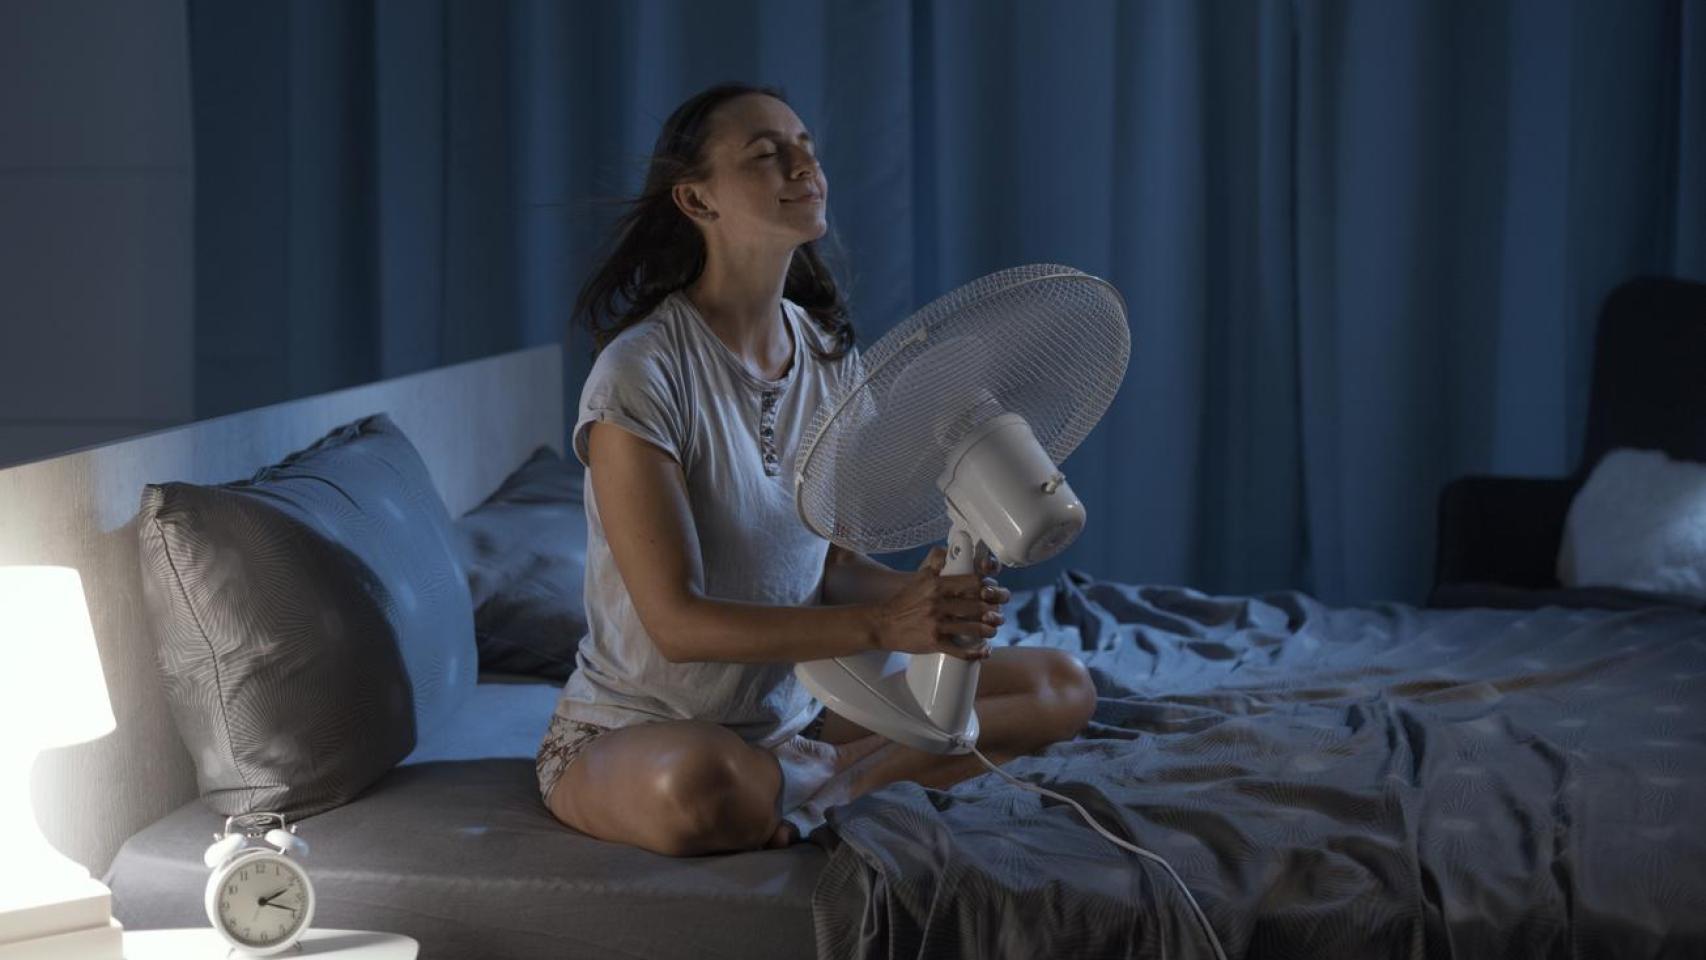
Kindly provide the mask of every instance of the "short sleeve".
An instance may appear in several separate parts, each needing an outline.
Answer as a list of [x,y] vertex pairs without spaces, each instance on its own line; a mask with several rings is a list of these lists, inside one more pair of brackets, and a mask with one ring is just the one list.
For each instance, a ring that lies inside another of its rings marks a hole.
[[[837,396],[844,396],[846,391],[854,389],[864,382],[867,374],[862,357],[857,347],[853,345],[845,359],[841,379],[837,386]],[[844,411],[843,415],[851,414],[863,421],[873,418],[876,412],[875,400],[870,390],[861,390],[853,402],[854,406],[848,410]]]
[[629,340],[610,343],[597,357],[583,388],[571,446],[581,464],[591,467],[587,443],[588,426],[598,421],[614,424],[661,449],[685,467],[688,430],[680,380],[670,372],[665,357],[646,340]]
[[844,360],[843,382],[843,388],[847,388],[862,381],[866,375],[862,354],[856,345],[850,345],[848,352]]

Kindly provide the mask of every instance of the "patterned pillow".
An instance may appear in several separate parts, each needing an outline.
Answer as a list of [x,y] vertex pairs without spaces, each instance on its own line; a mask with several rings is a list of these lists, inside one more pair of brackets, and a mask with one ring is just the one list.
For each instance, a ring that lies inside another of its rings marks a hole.
[[530,675],[564,683],[575,666],[575,655],[586,628],[584,589],[587,529],[583,496],[584,471],[578,461],[566,460],[550,447],[540,446],[485,502],[455,522],[456,534],[475,610],[475,628],[481,671]]
[[265,809],[304,817],[345,803],[392,767],[469,696],[476,674],[471,599],[452,545],[450,518],[418,453],[387,415],[378,414],[343,426],[247,480],[214,486],[171,483],[145,486],[139,523],[145,601],[159,642],[158,658],[175,721],[194,759],[203,800],[221,814]]

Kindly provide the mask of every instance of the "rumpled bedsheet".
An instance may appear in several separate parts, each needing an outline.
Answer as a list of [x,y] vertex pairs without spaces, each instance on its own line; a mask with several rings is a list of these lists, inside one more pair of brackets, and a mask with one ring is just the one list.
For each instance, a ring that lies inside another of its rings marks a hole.
[[[1114,834],[1166,857],[1196,896],[1230,957],[1706,957],[1706,614],[1674,605],[1638,609],[1432,610],[1394,604],[1332,609],[1298,591],[1225,598],[1182,588],[1098,582],[1074,570],[1047,587],[1015,592],[998,642],[1069,649],[1089,666],[1101,696],[1092,723],[1079,738],[1003,765],[1014,776],[1074,798]],[[832,856],[813,893],[819,957],[1212,957],[1206,938],[1167,873],[1101,838],[1068,806],[986,773],[941,791],[897,782],[827,811]]]

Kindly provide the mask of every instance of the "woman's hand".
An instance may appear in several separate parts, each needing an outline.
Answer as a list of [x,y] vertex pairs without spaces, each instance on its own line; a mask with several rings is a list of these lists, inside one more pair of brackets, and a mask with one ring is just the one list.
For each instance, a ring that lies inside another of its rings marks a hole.
[[1010,598],[1010,592],[996,584],[993,575],[999,568],[999,560],[990,555],[977,562],[977,573],[941,577],[946,555],[945,547],[934,547],[905,586],[878,608],[878,645],[882,649],[914,654],[946,653],[968,660],[985,659],[991,654],[987,642],[1004,620],[999,607]]

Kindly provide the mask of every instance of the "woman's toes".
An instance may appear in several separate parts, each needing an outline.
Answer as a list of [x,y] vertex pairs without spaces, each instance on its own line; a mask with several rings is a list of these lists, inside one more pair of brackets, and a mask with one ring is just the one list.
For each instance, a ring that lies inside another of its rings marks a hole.
[[783,848],[793,843],[795,839],[795,830],[792,823],[786,819],[782,819],[775,831],[765,843],[764,848],[769,849]]

